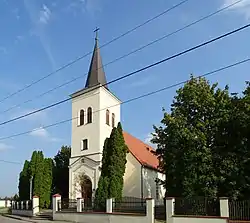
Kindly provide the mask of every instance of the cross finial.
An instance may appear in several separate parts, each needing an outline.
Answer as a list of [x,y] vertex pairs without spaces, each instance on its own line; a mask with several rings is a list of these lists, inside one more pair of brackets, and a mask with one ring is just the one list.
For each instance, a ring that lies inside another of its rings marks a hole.
[[96,29],[94,31],[96,34],[95,40],[98,40],[98,32],[100,28],[96,27]]

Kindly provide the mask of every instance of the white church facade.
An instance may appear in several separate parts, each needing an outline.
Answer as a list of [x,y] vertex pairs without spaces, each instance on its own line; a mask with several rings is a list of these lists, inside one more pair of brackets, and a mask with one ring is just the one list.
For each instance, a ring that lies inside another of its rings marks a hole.
[[[72,101],[72,131],[71,154],[69,169],[69,198],[74,199],[80,197],[92,199],[98,186],[98,182],[101,172],[102,151],[105,139],[109,137],[113,127],[117,125],[120,120],[120,107],[121,102],[108,88],[100,54],[100,50],[98,46],[98,40],[96,37],[94,50],[85,87],[85,88],[71,95]],[[123,196],[129,197],[144,198],[151,197],[157,199],[164,197],[165,189],[158,183],[157,178],[162,180],[166,177],[158,169],[158,160],[152,153],[153,149],[148,145],[124,131],[124,138],[129,150],[124,178],[124,183]],[[84,188],[80,188],[78,180],[82,175],[86,176]],[[83,195],[82,191],[85,191]]]

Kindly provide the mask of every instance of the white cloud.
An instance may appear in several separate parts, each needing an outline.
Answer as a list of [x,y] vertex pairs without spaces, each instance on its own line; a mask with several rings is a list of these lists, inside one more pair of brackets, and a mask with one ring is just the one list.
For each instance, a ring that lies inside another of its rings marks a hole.
[[[40,125],[40,124],[45,122],[48,121],[48,116],[46,111],[40,111],[42,112],[38,112],[23,118],[20,120],[29,121],[35,123]],[[11,115],[10,118],[13,119],[18,117],[21,116],[25,115],[32,112],[36,110],[37,109],[22,109],[18,108],[21,109]]]
[[133,82],[128,86],[132,87],[140,87],[145,86],[151,83],[152,83],[152,77],[148,77],[150,76],[146,77],[142,78],[144,79],[137,80]]
[[57,142],[61,140],[60,139],[52,137],[47,130],[42,127],[35,129],[29,134],[32,136],[37,137],[43,139],[47,141],[53,142]]
[[16,19],[19,20],[20,19],[19,10],[18,8],[14,8],[11,12],[15,15]]
[[0,143],[0,151],[3,151],[8,150],[13,148],[13,147],[4,143]]
[[24,40],[24,36],[23,35],[20,35],[16,36],[16,38],[14,42],[15,42],[16,45],[19,41],[20,42]]
[[40,13],[39,22],[40,22],[44,24],[47,24],[49,21],[51,17],[51,12],[49,8],[45,5],[43,5],[43,9],[39,11],[41,12]]
[[66,12],[71,12],[75,17],[77,14],[77,12],[81,12],[86,13],[86,12],[93,16],[95,12],[100,12],[101,10],[101,1],[99,0],[71,0],[70,4],[64,9],[62,9]]
[[153,148],[157,147],[156,146],[155,144],[151,143],[151,141],[153,137],[151,133],[150,133],[145,137],[144,142]]
[[[231,7],[230,8],[231,11],[234,11],[242,15],[248,20],[250,19],[250,0],[244,0],[236,4]],[[239,0],[222,0],[223,3],[222,4],[221,8],[222,8],[237,2]]]
[[46,53],[51,64],[53,69],[55,70],[57,68],[56,64],[51,48],[49,39],[46,33],[46,26],[51,19],[52,13],[50,9],[45,5],[42,6],[42,9],[37,9],[35,1],[28,0],[24,0],[24,4],[27,11],[33,24],[33,26],[29,33],[30,33],[30,36],[34,36],[38,37],[44,50]]
[[34,129],[30,134],[30,135],[44,138],[47,138],[49,134],[48,134],[47,130],[43,129],[45,128],[39,127],[41,128]]

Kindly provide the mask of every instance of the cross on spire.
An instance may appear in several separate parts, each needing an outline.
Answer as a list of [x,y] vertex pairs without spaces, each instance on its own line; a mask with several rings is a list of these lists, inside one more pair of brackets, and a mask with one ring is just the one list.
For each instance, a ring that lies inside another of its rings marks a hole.
[[89,70],[87,80],[85,86],[85,88],[92,87],[98,85],[102,85],[108,89],[106,79],[105,73],[103,67],[100,51],[100,50],[98,46],[98,37],[97,33],[99,29],[97,26],[96,29],[93,31],[96,33],[95,44],[93,53]]
[[98,31],[101,29],[97,27],[96,28],[94,31],[96,34],[95,40],[98,40]]

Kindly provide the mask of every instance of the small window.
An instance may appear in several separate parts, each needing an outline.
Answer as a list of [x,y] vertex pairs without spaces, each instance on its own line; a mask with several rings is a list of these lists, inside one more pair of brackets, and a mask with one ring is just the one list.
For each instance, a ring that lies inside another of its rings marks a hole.
[[109,114],[110,114],[109,110],[106,110],[106,124],[109,125],[110,125],[109,120]]
[[115,124],[115,115],[116,114],[112,113],[112,128],[114,128]]
[[87,123],[92,123],[92,109],[90,106],[87,111]]
[[80,110],[80,119],[79,123],[80,127],[82,125],[84,125],[84,110]]
[[82,140],[82,143],[81,150],[87,150],[88,148],[88,141],[89,140],[86,139]]

